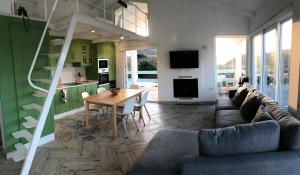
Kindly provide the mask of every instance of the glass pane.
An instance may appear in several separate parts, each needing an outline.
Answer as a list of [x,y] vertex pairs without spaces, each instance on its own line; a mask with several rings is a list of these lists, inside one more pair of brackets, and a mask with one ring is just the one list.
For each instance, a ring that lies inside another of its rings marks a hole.
[[264,46],[265,50],[264,55],[265,53],[265,62],[264,73],[265,77],[264,78],[263,91],[266,95],[271,97],[271,98],[275,99],[276,95],[276,80],[277,60],[276,52],[277,46],[277,33],[276,29],[273,29],[265,34],[264,38],[265,44]]
[[288,89],[289,79],[289,75],[290,65],[289,67],[290,59],[291,42],[292,32],[292,20],[286,21],[288,22],[283,23],[281,27],[282,27],[281,43],[281,58],[282,58],[279,70],[280,70],[280,86],[279,99],[279,103],[284,106],[287,106],[288,104]]
[[254,75],[254,84],[259,91],[261,88],[261,78],[262,74],[261,71],[262,53],[262,35],[258,35],[254,37],[253,42],[253,61],[254,65],[253,69]]

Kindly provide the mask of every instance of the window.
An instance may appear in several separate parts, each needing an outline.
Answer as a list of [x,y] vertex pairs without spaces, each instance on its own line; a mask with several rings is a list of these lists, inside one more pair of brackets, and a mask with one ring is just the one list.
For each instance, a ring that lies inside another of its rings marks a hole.
[[266,31],[262,34],[255,35],[252,39],[252,61],[253,83],[256,88],[260,90],[266,95],[271,97],[280,104],[284,106],[288,106],[288,89],[289,79],[290,61],[290,57],[292,30],[292,19],[286,21],[277,23],[276,27]]
[[256,35],[253,40],[253,59],[254,65],[253,69],[254,74],[253,81],[254,86],[258,89],[261,90],[261,84],[262,74],[261,70],[262,60],[262,35],[260,34],[258,35]]
[[287,106],[288,104],[288,86],[289,82],[290,58],[291,45],[292,33],[292,20],[289,20],[281,24],[281,39],[280,43],[281,47],[280,56],[281,60],[279,66],[280,64],[279,71],[280,83],[279,103],[282,105]]
[[264,34],[264,70],[264,74],[263,91],[265,95],[269,96],[274,99],[276,99],[276,90],[277,78],[276,74],[277,68],[277,33],[276,29],[274,29]]

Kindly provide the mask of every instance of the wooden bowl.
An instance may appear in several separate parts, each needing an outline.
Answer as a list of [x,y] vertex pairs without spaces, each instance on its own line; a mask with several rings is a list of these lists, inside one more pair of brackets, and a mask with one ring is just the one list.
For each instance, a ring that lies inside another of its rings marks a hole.
[[120,91],[120,88],[113,88],[109,90],[111,91],[113,95],[117,95]]

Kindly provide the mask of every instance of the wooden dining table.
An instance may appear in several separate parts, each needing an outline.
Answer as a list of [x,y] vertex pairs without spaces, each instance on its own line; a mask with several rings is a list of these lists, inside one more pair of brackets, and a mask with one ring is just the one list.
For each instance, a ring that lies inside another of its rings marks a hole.
[[[140,89],[120,89],[120,91],[117,95],[113,95],[111,91],[100,92],[102,93],[96,95],[90,96],[84,99],[86,101],[85,110],[86,113],[85,122],[88,125],[89,120],[91,115],[89,111],[90,107],[90,104],[107,106],[112,108],[112,119],[110,123],[107,127],[111,129],[112,129],[113,138],[117,136],[117,122],[116,120],[117,116],[116,111],[118,106],[129,99],[135,97],[139,97],[139,99],[141,99],[142,93],[144,90]],[[98,127],[101,127],[101,123],[99,123]]]

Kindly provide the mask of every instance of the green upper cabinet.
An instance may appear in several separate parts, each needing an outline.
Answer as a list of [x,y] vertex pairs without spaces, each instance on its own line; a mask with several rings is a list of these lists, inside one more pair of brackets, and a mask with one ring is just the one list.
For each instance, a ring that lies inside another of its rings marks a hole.
[[86,70],[86,75],[87,79],[94,80],[98,80],[98,67],[97,62],[98,58],[108,59],[109,61],[109,81],[116,80],[116,64],[115,47],[114,43],[110,42],[103,42],[101,43],[93,44],[92,53],[93,64],[89,67]]
[[92,60],[92,41],[88,40],[77,39],[73,40],[70,48],[69,51],[67,59],[69,63],[70,62],[72,63],[75,62],[80,62],[82,66],[89,66],[93,63]]
[[[82,67],[86,67],[91,66],[93,62],[92,57],[92,41],[88,40],[79,39],[76,39],[72,40],[66,59],[65,66],[72,66],[72,63],[79,62],[80,62]],[[61,46],[51,46],[50,49],[51,54],[55,54],[60,53],[61,49]],[[57,62],[56,63],[56,59],[51,62],[51,66],[55,67]],[[61,37],[59,37],[51,36],[52,39],[61,39]]]

